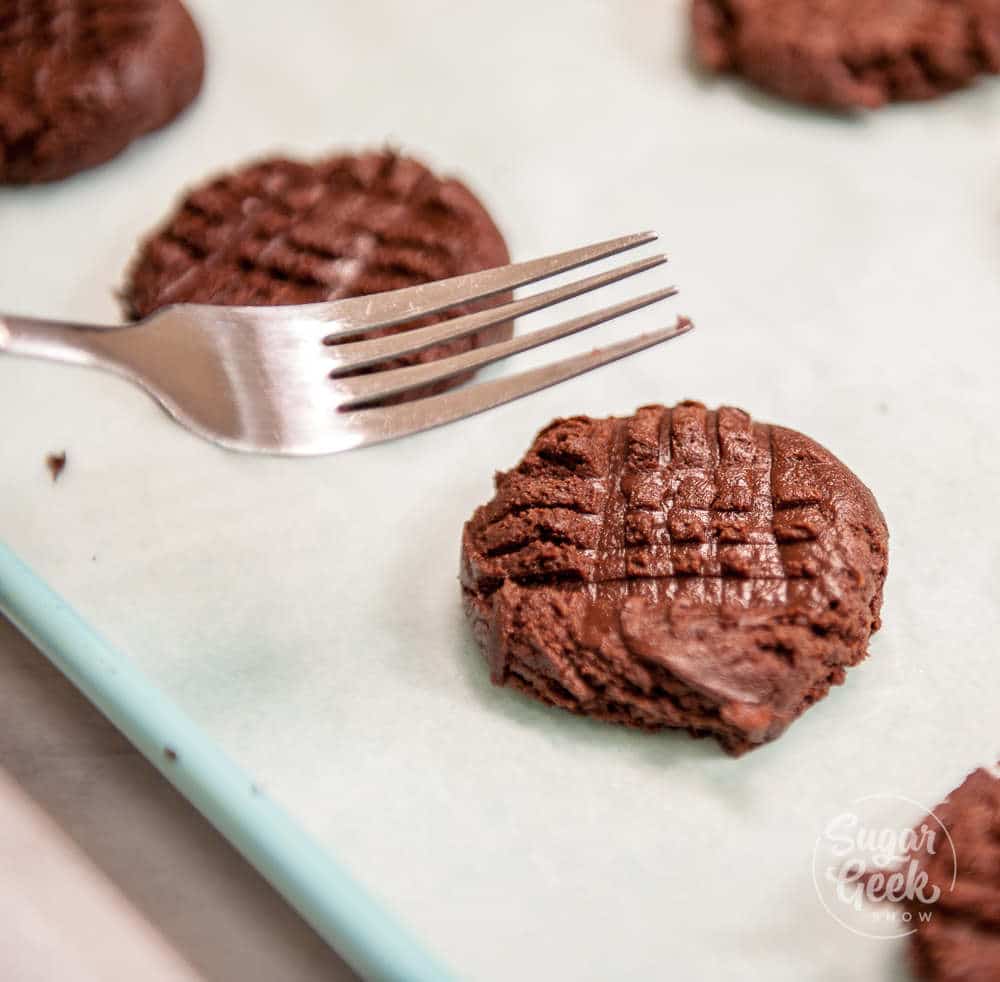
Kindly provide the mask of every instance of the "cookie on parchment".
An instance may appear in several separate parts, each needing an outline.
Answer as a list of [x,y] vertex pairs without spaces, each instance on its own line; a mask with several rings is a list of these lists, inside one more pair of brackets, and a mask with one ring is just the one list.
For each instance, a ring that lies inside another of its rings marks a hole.
[[842,109],[878,107],[890,101],[930,99],[971,83],[979,74],[1000,72],[1000,0],[753,0],[693,0],[692,14],[695,49],[701,64],[715,72],[738,72],[765,89],[791,100]]
[[596,718],[648,730],[672,727],[715,738],[734,755],[774,739],[866,655],[869,637],[877,629],[887,562],[887,528],[870,491],[832,454],[799,432],[754,421],[738,408],[709,409],[688,401],[674,407],[645,406],[628,418],[558,419],[543,430],[518,466],[496,476],[496,495],[473,514],[463,533],[461,575],[466,611],[496,684],[511,686],[544,702]]
[[195,24],[180,0],[0,0],[0,183],[37,183],[61,179],[109,160],[136,139],[171,122],[200,91],[204,70],[204,48]]
[[[164,306],[181,302],[236,305],[300,304],[353,297],[402,288],[508,264],[508,249],[494,221],[470,190],[456,179],[438,177],[417,160],[384,151],[360,154],[345,154],[313,162],[273,159],[257,162],[215,179],[188,193],[166,223],[142,244],[123,292],[128,317],[141,318]],[[383,368],[429,361],[512,336],[513,325],[509,322],[384,363]],[[409,323],[406,327],[422,326],[494,305],[507,296],[458,307]],[[416,391],[423,396],[455,385],[469,377],[468,373]],[[372,338],[404,329],[396,327],[366,335]]]
[[[936,887],[941,893],[934,903],[923,908],[913,901],[909,905],[916,930],[911,936],[913,962],[919,977],[934,982],[996,982],[1000,977],[1000,770],[977,769],[932,813],[950,835],[950,844],[919,852],[920,869],[928,875],[928,890]],[[926,824],[938,829],[937,822]]]

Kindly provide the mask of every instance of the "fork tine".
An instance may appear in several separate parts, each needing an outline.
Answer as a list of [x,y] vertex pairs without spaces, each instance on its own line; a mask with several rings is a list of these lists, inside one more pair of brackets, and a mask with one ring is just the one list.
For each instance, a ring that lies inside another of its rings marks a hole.
[[564,286],[551,289],[520,300],[429,326],[408,331],[388,337],[334,345],[332,351],[335,358],[337,371],[367,367],[392,358],[422,350],[435,345],[462,337],[578,296],[663,264],[667,261],[666,256],[659,255],[631,263],[608,272],[594,275]]
[[462,389],[456,389],[428,398],[390,406],[357,410],[342,416],[342,423],[351,430],[350,446],[363,446],[411,434],[478,413],[554,385],[640,351],[683,335],[693,329],[693,324],[686,318],[681,317],[675,326],[654,331],[602,348],[572,356],[558,362],[525,371],[516,375],[481,383]]
[[339,409],[346,410],[361,404],[394,396],[424,385],[428,385],[595,326],[672,296],[677,292],[676,287],[667,287],[546,328],[520,335],[509,340],[434,361],[353,377],[334,379],[340,395],[347,395],[339,404]]
[[460,304],[478,300],[531,283],[654,241],[658,236],[653,232],[643,232],[552,255],[536,260],[514,264],[389,292],[285,309],[318,319],[326,318],[337,323],[336,333],[360,334],[401,323]]

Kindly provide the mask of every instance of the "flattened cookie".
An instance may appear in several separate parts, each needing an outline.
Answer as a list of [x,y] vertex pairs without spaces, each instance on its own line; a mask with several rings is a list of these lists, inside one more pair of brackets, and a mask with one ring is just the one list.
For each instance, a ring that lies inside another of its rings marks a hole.
[[671,408],[646,405],[629,418],[559,419],[543,429],[518,467],[496,476],[496,496],[475,512],[463,531],[461,577],[466,610],[490,668],[493,681],[574,712],[651,731],[670,726],[713,737],[735,755],[773,739],[866,655],[870,634],[877,629],[887,562],[887,529],[870,491],[832,454],[796,431],[752,421],[744,411],[685,402]]
[[[139,319],[166,305],[181,302],[240,305],[296,304],[340,299],[397,289],[508,264],[507,246],[490,216],[470,190],[453,178],[439,178],[418,161],[383,151],[358,155],[341,155],[311,163],[280,159],[265,160],[222,176],[188,193],[173,216],[141,246],[123,293],[128,316]],[[510,322],[385,363],[383,367],[429,361],[511,336],[513,326]],[[426,325],[496,304],[503,296],[411,322],[407,328]],[[415,392],[420,396],[452,386],[469,377],[467,373]],[[367,335],[371,337],[397,332],[399,327]]]
[[1000,72],[1000,0],[785,0],[693,0],[692,16],[696,51],[703,65],[716,72],[739,72],[761,87],[792,100],[838,108],[877,107],[890,101],[929,99],[969,84],[979,74]]
[[[911,938],[913,960],[919,977],[936,982],[996,982],[1000,977],[1000,779],[997,772],[980,769],[973,773],[940,805],[934,809],[934,815],[948,830],[955,852],[941,841],[935,852],[924,850],[918,854],[921,870],[927,873],[930,889],[936,887],[941,893],[936,902],[921,910],[911,902],[912,923],[917,928]],[[927,825],[937,830],[937,822],[927,821]]]
[[189,14],[179,0],[0,0],[0,183],[32,183],[58,180],[111,159],[137,138],[167,124],[191,102],[200,90],[205,65],[201,38]]

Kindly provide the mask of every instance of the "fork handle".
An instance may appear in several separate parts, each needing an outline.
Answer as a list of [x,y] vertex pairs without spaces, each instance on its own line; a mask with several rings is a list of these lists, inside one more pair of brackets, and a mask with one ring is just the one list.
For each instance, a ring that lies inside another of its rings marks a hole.
[[12,315],[0,314],[0,352],[91,366],[106,363],[111,359],[112,337],[124,327],[117,326],[105,326],[39,319]]

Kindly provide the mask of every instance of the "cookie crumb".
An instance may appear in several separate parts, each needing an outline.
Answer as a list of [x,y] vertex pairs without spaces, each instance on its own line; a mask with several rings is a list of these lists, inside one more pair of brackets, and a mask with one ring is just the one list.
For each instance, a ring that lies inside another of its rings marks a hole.
[[58,481],[67,464],[67,454],[64,450],[60,452],[47,455],[46,460],[46,465],[51,475],[52,480],[54,483]]

